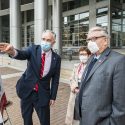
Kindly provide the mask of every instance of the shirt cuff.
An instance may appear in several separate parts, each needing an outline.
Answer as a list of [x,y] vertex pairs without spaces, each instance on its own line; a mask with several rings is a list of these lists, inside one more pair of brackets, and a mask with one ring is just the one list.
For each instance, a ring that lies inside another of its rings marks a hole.
[[10,57],[15,58],[18,54],[17,50],[15,49],[14,48],[15,54],[12,56]]

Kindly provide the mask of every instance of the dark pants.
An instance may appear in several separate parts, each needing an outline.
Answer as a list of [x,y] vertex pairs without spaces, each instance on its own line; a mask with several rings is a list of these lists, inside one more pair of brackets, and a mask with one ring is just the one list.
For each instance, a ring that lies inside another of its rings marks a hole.
[[32,117],[33,111],[33,109],[35,109],[37,113],[38,117],[40,121],[40,124],[43,125],[50,125],[50,109],[49,105],[47,106],[42,107],[38,106],[38,94],[35,92],[33,92],[29,98],[25,100],[21,100],[21,108],[22,116],[24,120],[24,125],[33,125]]

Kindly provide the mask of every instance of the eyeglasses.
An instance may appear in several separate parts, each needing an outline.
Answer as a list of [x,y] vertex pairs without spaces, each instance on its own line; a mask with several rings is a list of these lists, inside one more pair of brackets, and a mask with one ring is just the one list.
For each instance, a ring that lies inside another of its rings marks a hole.
[[89,41],[94,41],[100,38],[104,37],[106,36],[98,36],[100,37],[95,37],[86,39],[87,44]]

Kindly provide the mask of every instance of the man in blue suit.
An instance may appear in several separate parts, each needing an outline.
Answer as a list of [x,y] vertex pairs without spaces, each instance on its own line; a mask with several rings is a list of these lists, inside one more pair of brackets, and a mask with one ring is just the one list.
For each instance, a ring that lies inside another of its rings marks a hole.
[[0,44],[0,50],[4,52],[9,54],[12,57],[19,60],[27,60],[27,68],[26,70],[18,81],[16,86],[17,94],[21,100],[21,108],[22,116],[24,120],[24,125],[33,125],[32,118],[33,109],[35,109],[39,118],[41,125],[50,125],[50,105],[54,105],[54,104],[56,97],[59,83],[60,71],[61,60],[60,56],[53,52],[52,47],[54,45],[56,36],[52,31],[48,30],[47,30],[43,32],[41,41],[41,45],[33,45],[29,47],[25,50],[20,50],[16,49],[15,50],[13,46],[9,44],[3,43]]

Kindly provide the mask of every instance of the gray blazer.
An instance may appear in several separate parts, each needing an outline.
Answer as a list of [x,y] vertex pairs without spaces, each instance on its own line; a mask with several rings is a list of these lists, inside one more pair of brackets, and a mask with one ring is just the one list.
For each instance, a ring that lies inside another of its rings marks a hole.
[[[109,48],[107,48],[101,55],[97,62],[96,62],[87,79],[85,83],[84,81],[84,77],[88,66],[86,67],[85,71],[83,75],[82,84],[84,84],[84,86],[80,88],[80,92],[83,88],[82,101],[81,112],[82,116],[80,125],[125,125],[125,56],[116,52],[113,51]],[[88,60],[88,65],[91,61],[93,57],[93,56]]]

